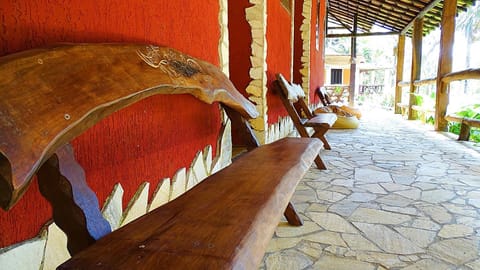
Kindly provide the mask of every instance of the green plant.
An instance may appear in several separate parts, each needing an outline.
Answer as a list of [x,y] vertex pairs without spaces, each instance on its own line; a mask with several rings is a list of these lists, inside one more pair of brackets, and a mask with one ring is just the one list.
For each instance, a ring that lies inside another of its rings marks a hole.
[[419,106],[422,106],[424,102],[424,98],[423,96],[419,94],[416,94],[414,95],[415,99],[415,104]]
[[434,125],[435,121],[435,119],[433,115],[428,115],[426,118],[425,123],[427,124]]
[[448,125],[448,132],[459,135],[460,131],[461,124],[459,123],[453,122],[449,122]]

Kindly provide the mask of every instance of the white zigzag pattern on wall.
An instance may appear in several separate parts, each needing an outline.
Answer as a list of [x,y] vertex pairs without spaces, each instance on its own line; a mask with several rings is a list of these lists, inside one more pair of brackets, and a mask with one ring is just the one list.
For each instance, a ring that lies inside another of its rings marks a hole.
[[[141,184],[125,209],[123,209],[122,202],[124,192],[120,182],[115,185],[111,194],[104,203],[102,213],[114,231],[152,210],[178,197],[212,174],[227,166],[231,163],[231,127],[230,120],[224,116],[225,122],[225,129],[220,141],[222,151],[217,154],[214,161],[212,157],[212,149],[210,145],[198,152],[188,169],[180,168],[172,178],[161,179],[149,203],[148,198],[150,183],[146,182]],[[65,234],[59,229],[55,223],[50,223],[45,226],[37,237],[0,250],[0,265],[2,269],[30,269],[34,270],[43,269],[54,269],[63,262],[70,258],[67,248],[67,239]]]

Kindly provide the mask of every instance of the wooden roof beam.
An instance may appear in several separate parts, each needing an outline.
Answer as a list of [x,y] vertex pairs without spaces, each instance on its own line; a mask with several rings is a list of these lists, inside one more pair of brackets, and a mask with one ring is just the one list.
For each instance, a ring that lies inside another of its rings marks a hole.
[[[330,12],[328,13],[333,17],[335,17],[333,18],[350,32],[352,32],[351,27],[350,27],[341,20],[334,14]],[[328,10],[331,11],[331,9]]]
[[[388,15],[384,15],[379,13],[375,14],[375,16],[369,16],[370,11],[365,8],[363,6],[361,10],[366,9],[367,13],[367,14],[360,13],[361,17],[361,19],[371,22],[371,24],[376,24],[377,26],[379,21],[390,28],[394,28],[399,31],[403,29],[405,22],[404,20],[400,20],[396,18],[392,18],[395,19],[391,21],[392,17]],[[349,11],[351,7],[345,6],[341,6],[342,4],[337,3],[339,11],[340,10],[341,10],[348,16],[350,15]],[[372,17],[376,18],[377,20],[372,19]],[[333,5],[332,8],[334,8]]]
[[407,4],[413,3],[414,4],[418,5],[418,6],[423,8],[424,7],[428,4],[428,3],[416,0],[404,0],[406,1],[400,0],[400,2]]
[[409,22],[401,32],[401,34],[405,34],[413,25],[415,20],[419,18],[421,18],[428,12],[438,4],[441,0],[433,0],[431,3],[426,6],[425,7],[414,19]]
[[[336,16],[344,18],[344,19],[349,21],[350,25],[348,25],[349,29],[352,29],[353,27],[353,21],[351,15],[351,14],[344,10],[339,8],[334,7],[330,9],[330,11],[334,10]],[[365,20],[361,21],[367,25],[368,25],[368,29],[370,29],[371,25],[373,22],[374,21]]]
[[392,11],[386,12],[385,11],[385,10],[380,7],[376,6],[367,6],[359,4],[358,8],[365,13],[367,13],[364,15],[368,16],[373,10],[377,13],[372,17],[376,17],[380,16],[384,19],[392,19],[394,18],[396,22],[399,22],[402,26],[405,24],[405,20],[411,20],[409,19],[414,17],[410,16],[405,18],[403,16],[396,13]]
[[377,36],[393,35],[397,35],[400,33],[398,32],[374,32],[370,33],[362,33],[352,34],[354,33],[346,34],[328,34],[327,33],[326,38],[331,38],[350,37],[358,37]]
[[[405,18],[401,15],[397,13],[392,10],[387,10],[390,12],[385,12],[384,8],[380,6],[371,4],[366,6],[364,2],[359,2],[357,3],[352,3],[353,7],[354,6],[356,5],[357,9],[363,11],[368,14],[369,13],[373,10],[377,12],[376,16],[381,15],[385,18],[389,18],[394,17],[400,20],[401,20],[403,26],[404,23],[403,23],[406,19],[409,20],[415,16],[409,15],[407,14],[408,18]],[[349,5],[343,5],[348,9],[352,7]]]
[[[373,22],[363,21],[359,21],[359,25],[361,29],[365,31],[369,31],[371,29],[372,23]],[[346,12],[336,11],[334,12],[337,12],[336,16],[342,18],[349,20],[350,18]],[[351,29],[352,27],[347,25],[348,28],[346,29]]]
[[414,12],[412,13],[412,10],[407,8],[402,7],[395,5],[391,5],[385,2],[381,5],[377,5],[372,2],[370,3],[366,3],[362,1],[360,1],[356,4],[364,6],[368,8],[371,7],[375,7],[377,11],[378,10],[387,10],[392,12],[396,12],[396,15],[400,16],[398,11],[400,11],[400,13],[408,15],[410,17],[415,17],[416,12],[420,11],[418,10],[413,10]]

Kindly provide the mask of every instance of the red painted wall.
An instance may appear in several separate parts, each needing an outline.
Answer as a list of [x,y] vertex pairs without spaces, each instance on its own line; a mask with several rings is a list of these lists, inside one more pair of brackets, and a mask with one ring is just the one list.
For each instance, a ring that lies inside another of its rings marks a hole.
[[[219,0],[200,1],[178,0],[174,1],[138,0],[79,0],[65,1],[35,0],[0,1],[0,55],[5,55],[15,52],[59,42],[132,42],[151,43],[169,46],[218,65],[218,42],[220,34],[218,23]],[[215,147],[220,125],[220,118],[218,106],[205,104],[188,95],[167,95],[152,97],[114,114],[101,122],[73,141],[74,146],[79,163],[85,168],[88,182],[99,198],[101,205],[117,181],[125,188],[124,205],[128,202],[142,181],[150,181],[152,192],[161,178],[173,176],[177,168],[189,166],[197,151],[209,144]],[[51,211],[47,203],[39,193],[35,182],[19,203],[9,212],[0,211],[0,248],[38,235],[41,227],[51,216]]]
[[250,81],[249,71],[251,66],[250,57],[252,53],[251,51],[252,35],[250,26],[245,17],[245,9],[252,6],[248,0],[238,0],[234,1],[229,1],[228,6],[229,48],[229,67],[230,79],[238,90],[246,97],[249,97],[245,90]]
[[300,72],[302,65],[301,58],[303,54],[303,42],[301,38],[301,26],[305,17],[302,15],[303,7],[303,0],[294,1],[294,6],[295,4],[294,11],[294,46],[293,51],[294,49],[293,64],[293,77],[292,81],[298,84],[302,84],[302,76]]
[[[249,96],[246,91],[246,89],[251,80],[249,73],[251,66],[250,57],[252,53],[251,50],[252,36],[250,26],[246,19],[245,13],[245,9],[252,6],[248,0],[237,0],[228,2],[229,51],[229,73],[230,79],[235,86],[245,97]],[[244,134],[236,129],[239,127],[232,126],[232,142],[236,145],[243,145],[245,140]]]
[[[312,15],[311,32],[310,55],[311,58],[310,63],[310,103],[316,103],[320,100],[313,94],[315,89],[324,84],[324,45],[325,29],[326,7],[326,0],[312,0]],[[303,8],[303,1],[295,1],[294,34],[294,40],[293,81],[298,84],[302,84],[302,75],[299,73],[302,67],[301,58],[303,52],[300,27],[301,27],[304,18],[302,14]],[[320,38],[318,51],[316,48],[316,28],[318,14],[319,15],[318,23]],[[317,7],[317,2],[320,2],[320,8],[319,13]]]
[[[324,46],[325,28],[326,8],[326,4],[325,0],[312,0],[312,16],[311,33],[310,54],[311,55],[310,64],[311,69],[310,72],[310,103],[315,103],[319,102],[319,98],[315,96],[315,90],[319,87],[324,85]],[[318,50],[317,48],[316,43],[317,36],[317,24],[318,22],[319,40]]]
[[268,13],[267,20],[267,32],[266,36],[267,40],[267,88],[268,124],[272,124],[278,122],[278,117],[288,115],[279,97],[273,90],[273,82],[276,78],[276,73],[282,73],[290,81],[291,59],[291,15],[281,4],[279,0],[269,0],[267,3],[267,9]]

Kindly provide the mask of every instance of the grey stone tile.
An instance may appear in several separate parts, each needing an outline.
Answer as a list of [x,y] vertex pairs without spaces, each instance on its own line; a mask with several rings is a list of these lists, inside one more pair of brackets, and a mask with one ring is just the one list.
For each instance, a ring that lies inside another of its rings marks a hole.
[[322,159],[327,162],[328,170],[318,170],[313,166],[299,185],[292,200],[306,223],[302,228],[289,226],[283,221],[276,231],[260,269],[373,269],[377,270],[398,269],[454,269],[465,270],[480,269],[479,245],[480,237],[480,154],[464,147],[455,140],[447,139],[440,134],[418,126],[415,122],[404,121],[399,117],[386,112],[362,118],[361,128],[351,131],[331,130],[327,135],[332,147],[332,151],[321,151]]
[[413,242],[396,232],[384,225],[355,222],[354,225],[365,234],[366,237],[382,249],[388,253],[397,254],[413,254],[426,252]]
[[468,239],[448,239],[433,244],[428,248],[429,253],[436,257],[436,258],[453,264],[458,266],[470,261],[479,257],[478,242]]

